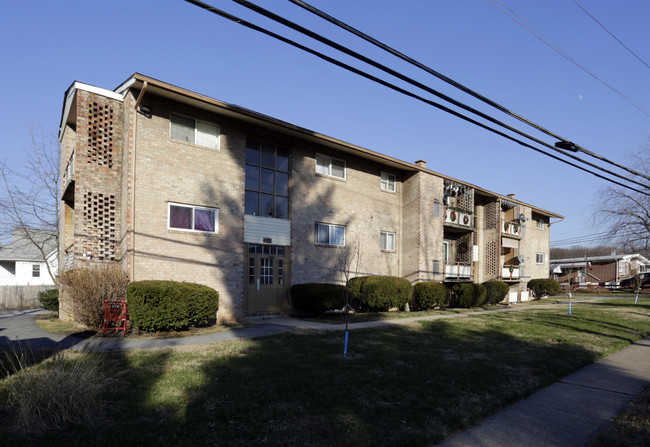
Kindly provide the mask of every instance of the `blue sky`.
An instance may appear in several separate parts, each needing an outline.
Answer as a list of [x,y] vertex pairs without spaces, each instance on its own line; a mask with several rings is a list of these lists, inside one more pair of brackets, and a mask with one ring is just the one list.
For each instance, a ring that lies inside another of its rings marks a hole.
[[[350,73],[296,49],[204,11],[181,0],[95,2],[68,0],[61,2],[41,1],[4,3],[0,10],[0,44],[3,66],[0,72],[0,157],[10,159],[28,144],[28,127],[39,123],[47,132],[57,132],[65,89],[75,80],[112,89],[136,72],[229,102],[407,161],[426,159],[429,168],[502,194],[516,193],[516,198],[567,217],[552,228],[552,241],[604,231],[591,225],[591,216],[605,182]],[[486,0],[399,0],[310,0],[313,5],[363,31],[591,151],[622,163],[627,152],[638,150],[648,142],[650,118],[558,54]],[[501,1],[596,75],[645,107],[650,108],[650,70],[624,49],[571,0]],[[586,9],[645,61],[650,61],[650,3],[646,0],[579,0]],[[506,118],[440,81],[386,55],[284,0],[258,0],[259,4],[367,54],[451,96],[501,118]],[[308,40],[227,0],[212,0],[210,4],[304,42]]]

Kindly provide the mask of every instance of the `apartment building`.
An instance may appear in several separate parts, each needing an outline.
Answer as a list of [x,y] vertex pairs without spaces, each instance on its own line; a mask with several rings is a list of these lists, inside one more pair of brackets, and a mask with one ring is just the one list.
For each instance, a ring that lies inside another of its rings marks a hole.
[[[119,263],[133,280],[162,279],[196,282],[215,288],[220,294],[219,321],[236,321],[248,316],[289,312],[289,286],[306,282],[343,283],[346,276],[393,275],[417,281],[478,282],[499,278],[511,284],[511,299],[525,299],[527,280],[549,276],[550,220],[562,216],[433,171],[421,160],[409,163],[136,73],[112,91],[76,82],[66,91],[61,122],[61,175],[60,269],[67,269],[93,262]],[[62,318],[70,318],[73,311],[62,296]]]

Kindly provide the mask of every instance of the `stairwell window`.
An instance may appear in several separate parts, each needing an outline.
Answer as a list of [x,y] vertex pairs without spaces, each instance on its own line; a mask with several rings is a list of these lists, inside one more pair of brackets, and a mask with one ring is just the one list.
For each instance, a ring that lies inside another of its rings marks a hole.
[[396,242],[396,236],[394,232],[381,231],[380,236],[380,245],[382,251],[395,251]]
[[321,223],[315,223],[315,232],[314,243],[319,244],[341,246],[345,245],[345,226]]
[[381,190],[392,192],[396,192],[396,176],[385,172],[381,172]]
[[216,125],[184,116],[175,114],[171,114],[170,121],[170,137],[173,139],[212,148],[218,149],[219,145],[220,127]]
[[544,262],[544,253],[536,253],[536,264],[543,264]]
[[168,229],[207,233],[218,233],[218,209],[170,203],[168,205]]
[[346,179],[346,165],[345,161],[320,154],[316,154],[316,173],[323,175],[342,179]]

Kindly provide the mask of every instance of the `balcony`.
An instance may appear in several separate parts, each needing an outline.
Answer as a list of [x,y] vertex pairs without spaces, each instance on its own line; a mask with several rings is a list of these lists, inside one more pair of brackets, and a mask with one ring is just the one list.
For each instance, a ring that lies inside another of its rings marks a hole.
[[453,263],[449,263],[445,264],[445,280],[467,280],[472,278],[472,269],[471,264],[458,262]]
[[445,225],[449,225],[458,228],[470,230],[473,230],[473,216],[467,212],[461,211],[457,209],[446,208],[445,213]]
[[62,199],[69,202],[74,202],[74,162],[75,164],[74,150],[70,157],[67,165],[63,173],[62,183],[63,185],[63,191]]
[[520,270],[518,266],[510,265],[508,266],[503,266],[502,271],[502,279],[505,281],[512,281],[519,280],[520,278]]
[[503,221],[502,219],[502,223],[501,230],[502,234],[517,237],[521,237],[521,226],[518,222],[512,221]]

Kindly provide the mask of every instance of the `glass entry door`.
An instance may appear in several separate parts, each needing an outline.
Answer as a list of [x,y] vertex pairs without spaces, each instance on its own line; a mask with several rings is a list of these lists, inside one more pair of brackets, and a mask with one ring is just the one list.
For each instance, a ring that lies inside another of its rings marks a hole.
[[288,312],[290,308],[289,299],[289,264],[288,247],[279,246],[250,244],[247,249],[248,254],[246,268],[246,315],[259,315]]

